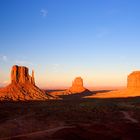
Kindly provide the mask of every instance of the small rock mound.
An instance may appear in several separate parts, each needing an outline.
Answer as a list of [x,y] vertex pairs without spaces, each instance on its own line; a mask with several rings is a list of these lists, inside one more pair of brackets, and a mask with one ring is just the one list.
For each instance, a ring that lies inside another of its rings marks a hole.
[[53,97],[50,96],[45,94],[45,92],[38,88],[35,84],[34,71],[32,71],[32,76],[29,75],[29,70],[28,68],[23,66],[19,66],[15,65],[16,66],[13,66],[11,73],[11,84],[4,88],[1,88],[0,91],[0,100],[4,100],[19,101],[37,100],[46,100]]

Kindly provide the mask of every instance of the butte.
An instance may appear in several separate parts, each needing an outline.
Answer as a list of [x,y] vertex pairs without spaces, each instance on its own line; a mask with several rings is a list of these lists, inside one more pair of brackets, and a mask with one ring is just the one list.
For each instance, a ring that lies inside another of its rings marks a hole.
[[32,71],[32,76],[29,75],[29,70],[28,68],[23,66],[18,66],[16,65],[12,67],[11,74],[11,83],[6,87],[0,89],[0,100],[15,101],[23,101],[40,100],[47,100],[52,98],[52,96],[48,95],[43,91],[36,86],[35,81],[34,75],[34,71]]
[[135,71],[131,73],[130,73],[127,78],[127,88],[122,90],[114,91],[103,93],[99,93],[95,95],[86,97],[87,98],[123,98],[132,97],[136,97],[140,96],[140,71]]

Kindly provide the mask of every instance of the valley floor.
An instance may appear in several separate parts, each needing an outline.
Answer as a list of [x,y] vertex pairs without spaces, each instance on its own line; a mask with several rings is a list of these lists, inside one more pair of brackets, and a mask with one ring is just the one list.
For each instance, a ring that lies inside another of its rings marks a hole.
[[75,99],[55,100],[43,102],[0,102],[0,139],[3,140],[106,140],[140,140],[140,99],[138,96],[137,98],[115,99]]

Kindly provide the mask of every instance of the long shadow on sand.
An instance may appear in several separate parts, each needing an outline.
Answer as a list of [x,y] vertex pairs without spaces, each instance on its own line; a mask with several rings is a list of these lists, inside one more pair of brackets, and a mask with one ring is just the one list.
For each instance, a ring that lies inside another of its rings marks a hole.
[[78,100],[84,98],[85,96],[89,96],[99,93],[103,93],[111,91],[112,90],[103,90],[93,91],[85,90],[84,92],[72,94],[66,95],[60,95],[59,97],[63,99],[64,100]]

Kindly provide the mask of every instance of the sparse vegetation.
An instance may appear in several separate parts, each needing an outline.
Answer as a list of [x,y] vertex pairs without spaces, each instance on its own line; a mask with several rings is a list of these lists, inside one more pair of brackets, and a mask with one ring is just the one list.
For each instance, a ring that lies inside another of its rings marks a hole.
[[[114,124],[114,127],[118,124],[132,123],[128,120],[125,120],[123,115],[120,111],[126,111],[133,112],[133,117],[139,121],[140,123],[140,107],[139,109],[140,98],[133,98],[129,99],[93,99],[71,100],[56,100],[41,102],[1,102],[0,105],[0,137],[6,137],[19,135],[24,134],[52,129],[63,126],[76,126],[82,124],[88,125],[92,125],[98,123],[102,125],[105,124],[105,125],[110,124]],[[139,128],[140,129],[140,125],[137,124]]]

